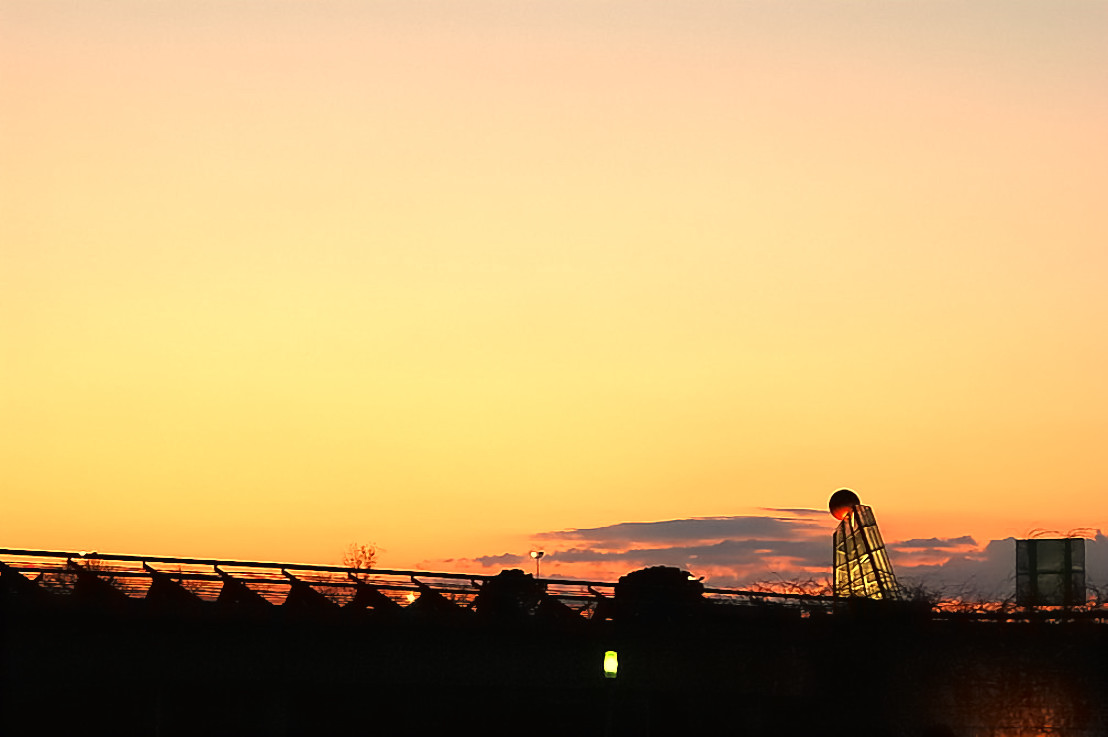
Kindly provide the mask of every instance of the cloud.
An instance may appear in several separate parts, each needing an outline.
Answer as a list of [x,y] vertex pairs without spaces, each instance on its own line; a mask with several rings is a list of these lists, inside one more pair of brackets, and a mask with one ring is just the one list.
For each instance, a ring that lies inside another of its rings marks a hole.
[[478,562],[483,566],[488,567],[498,566],[505,567],[521,564],[528,560],[525,556],[506,553],[499,555],[487,555],[472,559]]
[[828,510],[824,509],[800,508],[771,508],[761,507],[762,511],[772,512],[782,514],[809,516],[815,516],[822,517],[828,514]]
[[790,517],[770,516],[734,516],[679,519],[650,522],[625,522],[602,527],[573,529],[540,533],[534,536],[535,540],[587,544],[590,549],[601,551],[626,551],[632,546],[644,544],[667,544],[676,546],[713,541],[764,539],[788,539],[825,531],[823,526],[813,521]]
[[564,562],[632,562],[650,565],[678,565],[692,561],[701,566],[731,566],[764,565],[766,558],[793,560],[800,568],[825,565],[828,557],[828,545],[814,541],[776,540],[725,540],[705,545],[671,546],[656,548],[638,548],[616,552],[577,548],[553,553],[557,560]]
[[[578,579],[613,581],[631,571],[658,565],[679,567],[702,577],[709,586],[742,588],[756,582],[825,580],[831,576],[833,520],[823,510],[766,508],[764,515],[690,518],[642,522],[622,522],[604,526],[540,532],[531,538],[545,550],[542,567],[545,576]],[[902,583],[952,595],[964,595],[985,599],[1007,599],[1015,593],[1015,539],[991,540],[983,546],[971,535],[942,538],[918,538],[887,542],[891,564]],[[1086,544],[1086,578],[1090,586],[1108,588],[1108,538],[1098,531]],[[525,566],[530,561],[523,555],[505,554],[459,559],[455,562],[487,570]]]
[[887,547],[902,550],[919,549],[942,550],[950,550],[968,546],[977,547],[977,543],[972,536],[965,535],[957,538],[938,538],[914,539],[892,543]]
[[[774,577],[785,579],[807,579],[827,574],[830,562],[830,536],[834,522],[824,511],[803,509],[767,509],[767,515],[689,518],[642,522],[622,522],[605,526],[540,532],[532,537],[535,543],[546,550],[542,570],[546,576],[598,580],[614,580],[628,572],[650,566],[663,565],[687,569],[713,586],[738,586]],[[522,555],[483,555],[463,562],[486,569],[520,566],[527,561]]]
[[979,552],[979,545],[972,536],[966,535],[953,538],[936,538],[916,539],[887,543],[887,548],[892,562],[899,567],[913,567],[940,564],[958,555],[972,555]]
[[1014,572],[1015,549],[1014,538],[990,541],[983,549],[975,548],[956,553],[947,552],[940,560],[928,560],[928,551],[912,553],[890,551],[890,559],[901,582],[909,586],[921,586],[928,590],[986,600],[1004,599],[1014,595]]

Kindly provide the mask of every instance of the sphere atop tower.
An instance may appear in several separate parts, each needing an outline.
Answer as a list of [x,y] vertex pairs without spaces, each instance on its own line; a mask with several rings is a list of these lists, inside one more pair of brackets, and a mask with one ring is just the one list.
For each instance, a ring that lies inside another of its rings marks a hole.
[[829,499],[829,508],[830,512],[836,519],[841,520],[847,516],[854,507],[860,505],[860,500],[856,493],[849,489],[838,489]]

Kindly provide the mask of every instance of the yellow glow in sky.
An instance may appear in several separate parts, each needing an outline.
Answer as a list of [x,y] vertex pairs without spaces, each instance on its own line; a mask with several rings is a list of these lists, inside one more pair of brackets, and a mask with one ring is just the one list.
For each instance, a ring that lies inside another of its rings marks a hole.
[[1034,528],[1108,527],[1106,487],[1108,192],[1108,11],[1102,3],[693,2],[296,2],[15,2],[0,11],[0,64],[5,101],[0,116],[0,476],[5,500],[0,545],[331,562],[350,541],[376,541],[389,567],[511,551],[525,555],[533,533],[634,521],[742,514],[759,507],[822,507],[831,491],[849,485],[880,513],[885,538],[1021,535]]

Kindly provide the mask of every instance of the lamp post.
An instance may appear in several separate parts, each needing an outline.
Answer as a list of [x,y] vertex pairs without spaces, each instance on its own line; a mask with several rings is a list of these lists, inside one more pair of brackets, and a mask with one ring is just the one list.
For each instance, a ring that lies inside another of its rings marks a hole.
[[544,551],[539,551],[531,550],[529,556],[535,560],[535,571],[536,569],[535,577],[540,579],[540,559],[545,555]]

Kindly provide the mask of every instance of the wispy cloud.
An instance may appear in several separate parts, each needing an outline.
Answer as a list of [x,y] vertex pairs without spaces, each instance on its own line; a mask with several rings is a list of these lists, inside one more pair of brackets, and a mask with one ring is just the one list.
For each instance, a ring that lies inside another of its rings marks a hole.
[[778,516],[736,516],[732,517],[713,517],[667,520],[651,522],[626,522],[595,528],[581,528],[540,533],[534,536],[535,540],[581,544],[587,544],[591,549],[609,551],[627,551],[630,547],[643,544],[666,544],[677,547],[698,543],[729,540],[789,540],[824,531],[825,526],[811,520]]
[[824,509],[802,508],[775,508],[761,507],[761,511],[771,512],[777,514],[800,515],[805,516],[822,517],[828,514],[828,510]]
[[933,550],[951,550],[958,549],[968,546],[977,547],[977,543],[972,536],[965,535],[955,538],[939,538],[913,539],[891,543],[888,547],[898,550],[914,550],[918,549]]
[[526,562],[527,558],[521,555],[511,554],[503,554],[499,555],[492,555],[482,556],[475,559],[483,566],[488,567],[501,567],[518,566]]

